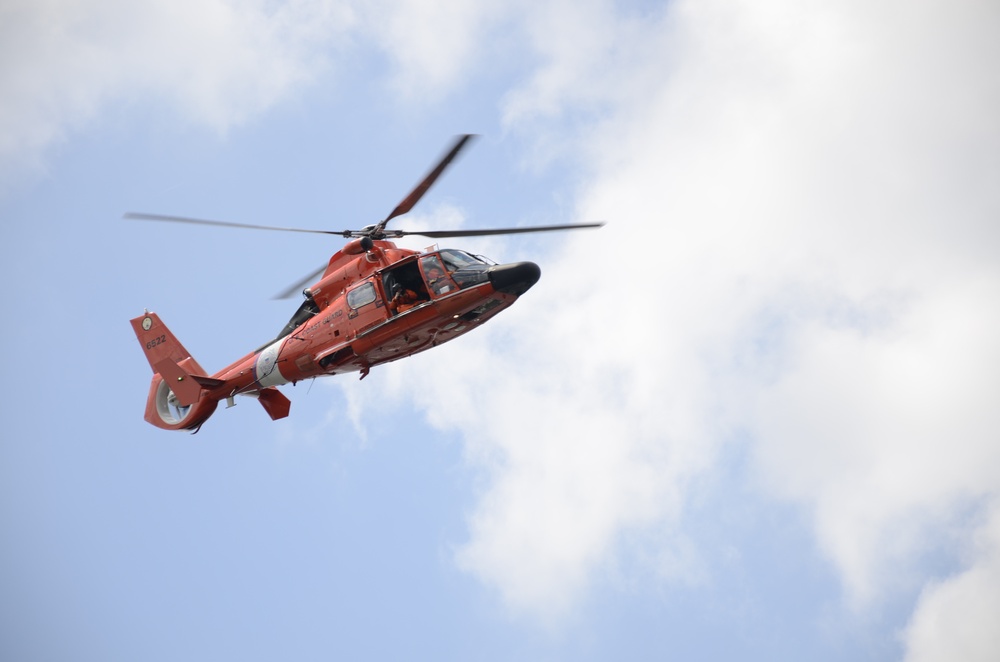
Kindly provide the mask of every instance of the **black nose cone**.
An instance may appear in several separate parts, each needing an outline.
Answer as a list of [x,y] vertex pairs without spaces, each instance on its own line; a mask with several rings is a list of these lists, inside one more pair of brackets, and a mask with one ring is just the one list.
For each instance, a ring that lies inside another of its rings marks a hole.
[[519,296],[532,287],[540,279],[540,268],[534,262],[520,262],[495,266],[488,270],[490,280],[495,290],[502,292]]

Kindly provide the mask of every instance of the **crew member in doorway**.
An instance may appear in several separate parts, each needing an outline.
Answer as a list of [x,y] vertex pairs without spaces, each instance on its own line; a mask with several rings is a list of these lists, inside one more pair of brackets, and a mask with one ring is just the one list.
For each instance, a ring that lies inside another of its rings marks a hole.
[[401,284],[397,284],[395,288],[395,292],[390,302],[389,307],[392,314],[395,315],[411,308],[419,301],[419,297],[417,293]]

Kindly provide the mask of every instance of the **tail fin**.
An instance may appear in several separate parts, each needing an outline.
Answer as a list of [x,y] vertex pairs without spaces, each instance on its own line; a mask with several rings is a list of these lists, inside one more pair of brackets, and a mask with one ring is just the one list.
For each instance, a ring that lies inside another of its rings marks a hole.
[[169,360],[178,365],[183,365],[186,370],[192,374],[203,376],[207,374],[161,320],[156,313],[147,312],[142,315],[130,321],[151,368],[154,373],[159,373],[158,364],[165,360]]

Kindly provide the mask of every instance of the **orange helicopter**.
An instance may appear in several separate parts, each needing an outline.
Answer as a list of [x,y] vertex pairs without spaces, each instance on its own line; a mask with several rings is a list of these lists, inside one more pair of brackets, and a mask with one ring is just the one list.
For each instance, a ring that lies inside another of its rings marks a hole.
[[462,250],[435,248],[421,252],[398,247],[389,240],[416,234],[434,239],[579,229],[601,227],[602,223],[575,224],[493,229],[412,232],[385,229],[389,221],[410,211],[473,136],[463,134],[439,162],[384,220],[359,230],[331,231],[263,226],[142,213],[125,213],[125,219],[176,222],[229,227],[339,235],[351,240],[330,258],[329,263],[274,297],[288,298],[319,275],[319,281],[302,291],[305,299],[276,338],[210,376],[155,314],[148,311],[130,321],[153,372],[144,419],[158,428],[197,432],[224,399],[231,408],[237,395],[255,397],[273,421],[289,416],[290,400],[275,387],[321,376],[359,371],[363,380],[373,366],[391,362],[440,345],[478,327],[512,304],[539,280],[540,268],[532,262],[500,264]]

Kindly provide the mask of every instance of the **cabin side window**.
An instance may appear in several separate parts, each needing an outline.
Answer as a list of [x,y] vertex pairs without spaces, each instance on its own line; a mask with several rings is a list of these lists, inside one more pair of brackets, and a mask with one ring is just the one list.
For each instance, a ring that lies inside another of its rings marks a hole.
[[375,301],[376,297],[376,291],[373,283],[369,281],[355,288],[348,293],[347,298],[348,306],[352,309],[357,309]]

